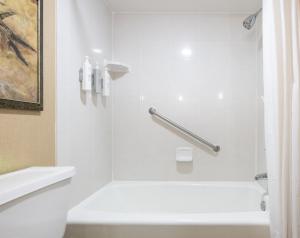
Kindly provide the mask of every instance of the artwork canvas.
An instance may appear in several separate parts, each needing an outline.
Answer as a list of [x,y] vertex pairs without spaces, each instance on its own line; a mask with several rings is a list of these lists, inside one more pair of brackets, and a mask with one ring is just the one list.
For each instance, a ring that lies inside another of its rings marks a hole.
[[42,20],[43,0],[0,0],[0,87],[0,107],[5,108],[31,110],[43,110],[43,92],[42,45]]

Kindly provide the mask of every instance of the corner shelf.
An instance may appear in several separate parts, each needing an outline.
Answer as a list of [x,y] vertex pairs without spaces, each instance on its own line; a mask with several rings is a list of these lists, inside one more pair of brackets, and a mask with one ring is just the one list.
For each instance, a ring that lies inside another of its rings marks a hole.
[[123,63],[114,61],[106,61],[104,65],[104,69],[105,67],[109,72],[116,73],[129,73],[130,71],[130,66],[127,65]]

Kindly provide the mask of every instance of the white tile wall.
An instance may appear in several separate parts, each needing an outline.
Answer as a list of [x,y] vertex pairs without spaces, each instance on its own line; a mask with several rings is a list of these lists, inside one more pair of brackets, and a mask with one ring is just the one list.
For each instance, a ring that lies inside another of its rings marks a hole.
[[[132,66],[132,72],[124,77],[113,81],[114,96],[113,101],[113,169],[115,179],[160,180],[248,180],[253,179],[257,154],[257,87],[258,83],[257,56],[257,37],[256,30],[248,31],[242,27],[242,21],[247,15],[203,14],[117,14],[114,17],[114,59],[128,63]],[[221,146],[222,150],[219,154],[212,153],[207,148],[192,141],[175,130],[156,120],[151,118],[147,111],[150,106],[154,106],[163,114],[210,141]],[[192,146],[194,162],[190,164],[179,164],[175,162],[176,147]]]
[[112,17],[111,13],[102,0],[65,0],[61,1],[57,1],[58,6],[57,13],[58,30],[57,37],[57,111],[57,164],[61,166],[66,165],[76,166],[77,173],[73,180],[72,199],[72,205],[76,204],[89,195],[97,190],[104,184],[112,180],[112,157],[111,153],[112,147],[112,106],[110,98],[106,101],[98,95],[89,93],[85,94],[80,92],[79,75],[79,70],[82,64],[85,55],[90,55],[94,64],[97,60],[102,63],[104,58],[111,59],[111,55],[112,49],[111,45],[112,25]]

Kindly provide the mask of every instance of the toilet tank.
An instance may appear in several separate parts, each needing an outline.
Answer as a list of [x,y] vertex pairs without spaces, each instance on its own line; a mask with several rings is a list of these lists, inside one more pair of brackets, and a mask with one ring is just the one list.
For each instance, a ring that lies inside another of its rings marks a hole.
[[74,167],[34,167],[3,175],[0,175],[0,238],[62,238],[65,230],[67,212],[69,208],[68,204],[69,200],[71,179],[75,173]]

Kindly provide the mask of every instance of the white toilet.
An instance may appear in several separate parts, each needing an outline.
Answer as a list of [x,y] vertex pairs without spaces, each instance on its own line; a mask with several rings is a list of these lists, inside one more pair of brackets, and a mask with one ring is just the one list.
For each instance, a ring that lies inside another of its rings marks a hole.
[[68,167],[53,167],[49,168],[35,167],[0,176],[0,238],[62,238],[65,230],[68,207],[70,182],[75,173],[74,168]]

